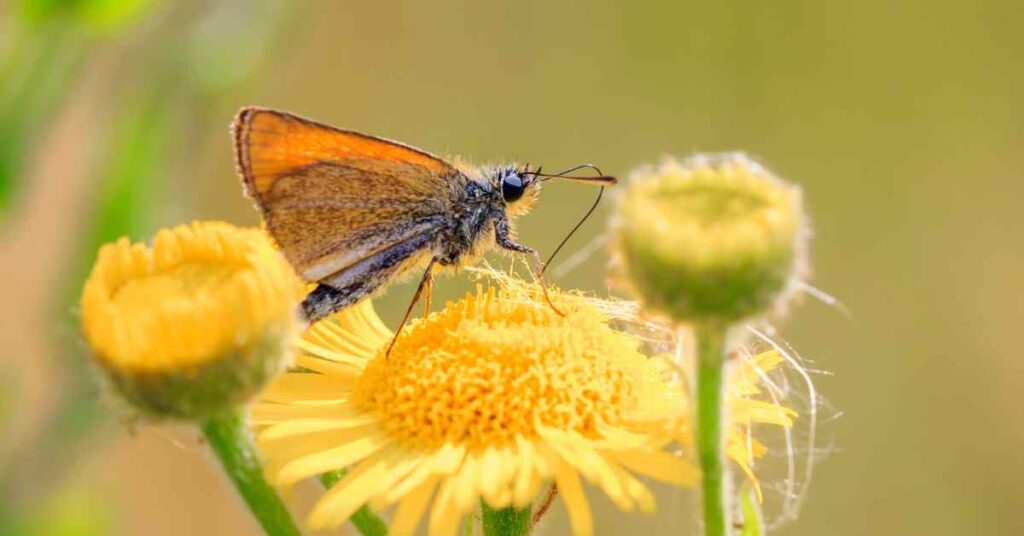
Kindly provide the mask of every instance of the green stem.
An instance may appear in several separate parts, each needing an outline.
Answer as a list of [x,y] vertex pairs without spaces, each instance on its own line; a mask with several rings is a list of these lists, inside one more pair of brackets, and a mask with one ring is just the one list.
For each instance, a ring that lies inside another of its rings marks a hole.
[[726,339],[727,330],[723,325],[699,325],[696,330],[697,358],[697,402],[696,443],[702,476],[703,515],[705,536],[727,536],[731,533],[727,517],[728,507],[723,428],[725,415],[723,395],[724,385],[724,369],[727,358]]
[[224,470],[268,536],[301,536],[300,532],[282,501],[264,478],[262,465],[258,453],[241,416],[236,413],[211,418],[202,424],[202,429],[209,444],[220,461]]
[[[351,516],[350,521],[363,536],[387,536],[388,532],[387,523],[379,516],[373,513],[368,507],[364,505]],[[322,474],[320,478],[321,482],[325,488],[329,489],[343,478],[349,472],[345,469],[342,469]]]
[[763,520],[762,515],[755,491],[750,485],[744,485],[740,493],[741,509],[743,513],[743,527],[740,532],[740,536],[764,536]]
[[523,536],[529,534],[531,526],[531,507],[519,509],[511,508],[493,509],[481,500],[483,532],[485,536]]

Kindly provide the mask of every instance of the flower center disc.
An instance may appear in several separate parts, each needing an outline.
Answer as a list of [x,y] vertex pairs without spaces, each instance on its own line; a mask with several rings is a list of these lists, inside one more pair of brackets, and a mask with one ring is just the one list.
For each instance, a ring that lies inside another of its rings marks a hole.
[[577,304],[562,318],[543,302],[513,297],[492,288],[467,297],[422,320],[403,332],[387,358],[383,348],[367,367],[354,389],[353,402],[379,414],[389,430],[403,438],[434,447],[445,442],[470,446],[483,446],[507,442],[517,436],[534,437],[540,425],[575,431],[590,437],[598,436],[602,425],[618,425],[637,405],[637,393],[647,381],[657,381],[645,357],[638,352],[636,341],[611,329],[595,307]]

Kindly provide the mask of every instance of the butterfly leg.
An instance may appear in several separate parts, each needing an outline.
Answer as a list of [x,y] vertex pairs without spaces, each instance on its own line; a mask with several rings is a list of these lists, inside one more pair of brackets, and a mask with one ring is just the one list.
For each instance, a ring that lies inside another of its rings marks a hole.
[[398,337],[405,325],[408,321],[415,306],[425,291],[429,293],[432,281],[432,269],[437,261],[437,257],[433,257],[428,264],[413,297],[404,314],[403,318],[395,332],[384,356],[389,356],[392,349],[396,342]]
[[425,317],[429,315],[431,311],[432,295],[432,284],[428,284],[425,289],[423,298],[424,302],[424,312],[423,316]]
[[503,218],[498,218],[495,222],[495,236],[497,244],[501,247],[508,250],[529,255],[532,259],[534,274],[542,289],[545,299],[550,307],[560,316],[567,316],[559,308],[554,305],[549,295],[547,286],[543,276],[543,263],[538,253],[535,249],[516,243],[511,239],[509,227],[507,219]]

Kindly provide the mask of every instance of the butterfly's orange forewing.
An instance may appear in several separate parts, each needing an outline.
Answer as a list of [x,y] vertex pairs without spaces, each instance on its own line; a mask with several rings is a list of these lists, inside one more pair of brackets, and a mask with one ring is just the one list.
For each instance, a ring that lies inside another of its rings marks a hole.
[[463,181],[466,177],[444,161],[425,152],[394,142],[324,125],[283,112],[257,108],[245,108],[239,113],[233,126],[238,169],[249,195],[256,201],[270,232],[294,267],[307,281],[320,281],[377,252],[411,237],[429,232],[446,213],[450,203],[451,181]]

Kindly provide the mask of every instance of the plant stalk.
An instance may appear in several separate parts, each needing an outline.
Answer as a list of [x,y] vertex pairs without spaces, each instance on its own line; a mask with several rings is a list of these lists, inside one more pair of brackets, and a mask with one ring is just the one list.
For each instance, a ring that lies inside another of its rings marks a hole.
[[702,476],[702,503],[705,536],[728,536],[731,532],[728,517],[729,508],[725,456],[724,426],[726,409],[724,405],[724,374],[727,357],[726,339],[727,327],[715,324],[706,324],[696,327],[697,363],[696,390],[697,400],[696,444]]
[[520,509],[512,508],[494,509],[488,506],[485,502],[481,501],[483,531],[485,536],[524,536],[529,534],[532,523],[531,508],[527,507]]
[[258,452],[240,414],[232,413],[225,415],[211,418],[202,424],[202,431],[226,473],[268,536],[301,536],[300,532],[287,509],[272,487],[265,480]]

